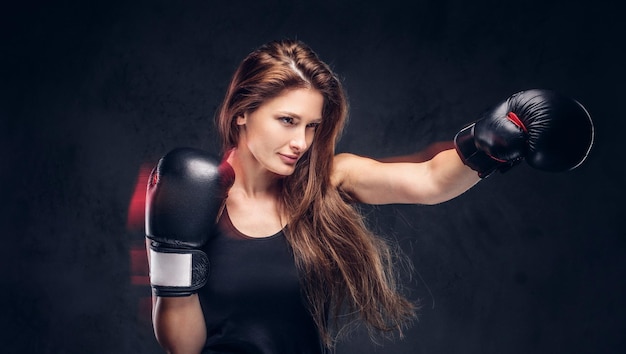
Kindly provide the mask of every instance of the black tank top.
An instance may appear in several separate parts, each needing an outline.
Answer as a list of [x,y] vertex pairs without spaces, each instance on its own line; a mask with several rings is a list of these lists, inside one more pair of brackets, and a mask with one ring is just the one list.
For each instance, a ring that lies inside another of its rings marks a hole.
[[225,209],[218,223],[218,231],[204,247],[211,263],[210,275],[207,284],[198,292],[207,330],[207,338],[203,353],[251,353],[276,354],[323,353],[321,342],[313,319],[306,307],[301,291],[298,274],[290,247],[287,242],[283,230],[272,236],[255,238],[244,235],[235,228]]

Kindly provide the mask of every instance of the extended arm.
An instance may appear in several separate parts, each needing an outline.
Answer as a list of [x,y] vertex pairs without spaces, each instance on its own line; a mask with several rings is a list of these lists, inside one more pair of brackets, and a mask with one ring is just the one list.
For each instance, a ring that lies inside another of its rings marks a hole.
[[586,109],[576,101],[547,90],[530,90],[517,93],[483,114],[480,119],[464,128],[455,136],[454,143],[439,143],[422,153],[378,161],[350,154],[340,154],[335,157],[332,183],[363,203],[374,204],[407,203],[434,204],[449,200],[465,192],[481,179],[485,178],[497,170],[504,172],[525,159],[531,167],[546,171],[557,172],[570,170],[580,165],[586,158],[592,145],[594,133],[592,121]]
[[370,204],[411,203],[416,204],[437,204],[451,199],[461,194],[470,188],[480,180],[479,176],[471,169],[464,164],[454,149],[448,149],[440,152],[430,159],[423,162],[383,162],[350,154],[340,154],[335,157],[335,169],[333,176],[337,185],[360,202]]

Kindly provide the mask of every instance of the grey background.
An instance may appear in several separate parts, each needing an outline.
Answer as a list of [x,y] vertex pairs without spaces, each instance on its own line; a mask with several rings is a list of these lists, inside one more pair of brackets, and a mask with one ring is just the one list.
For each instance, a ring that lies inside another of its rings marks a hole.
[[363,207],[373,228],[393,239],[412,260],[416,271],[401,273],[412,298],[422,300],[421,317],[402,340],[373,345],[359,333],[339,345],[338,353],[617,353],[626,350],[624,201],[624,159],[622,155],[624,78],[623,57],[625,27],[616,5],[599,1],[580,3],[565,1],[415,1],[411,2],[315,1],[170,2],[153,0],[129,2],[31,2],[2,6],[0,13],[0,157],[1,303],[0,330],[3,353],[159,353],[142,301],[150,291],[131,282],[131,251],[140,248],[143,231],[126,226],[130,203],[141,167],[177,146],[192,146],[218,152],[212,118],[234,68],[247,53],[268,40],[290,37],[304,40],[341,76],[351,101],[351,119],[337,150],[378,157],[414,152],[434,142],[451,139],[457,130],[491,105],[519,90],[538,87],[556,90],[582,101],[595,119],[597,141],[585,165],[564,175],[543,173],[522,165],[507,173],[494,175],[455,200],[434,206],[405,206]]

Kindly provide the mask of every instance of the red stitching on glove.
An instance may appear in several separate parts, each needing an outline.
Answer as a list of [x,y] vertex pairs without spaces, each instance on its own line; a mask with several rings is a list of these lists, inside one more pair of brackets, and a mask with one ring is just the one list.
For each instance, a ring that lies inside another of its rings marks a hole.
[[507,114],[507,118],[517,126],[522,129],[525,133],[528,133],[528,131],[526,127],[525,127],[523,123],[519,118],[514,112],[510,112]]

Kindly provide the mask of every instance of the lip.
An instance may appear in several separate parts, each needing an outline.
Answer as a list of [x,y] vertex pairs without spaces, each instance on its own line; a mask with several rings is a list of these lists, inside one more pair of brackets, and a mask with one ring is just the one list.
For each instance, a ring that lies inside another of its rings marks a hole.
[[279,153],[279,155],[280,159],[286,164],[291,165],[297,164],[295,163],[297,162],[299,157],[296,155],[287,155]]

